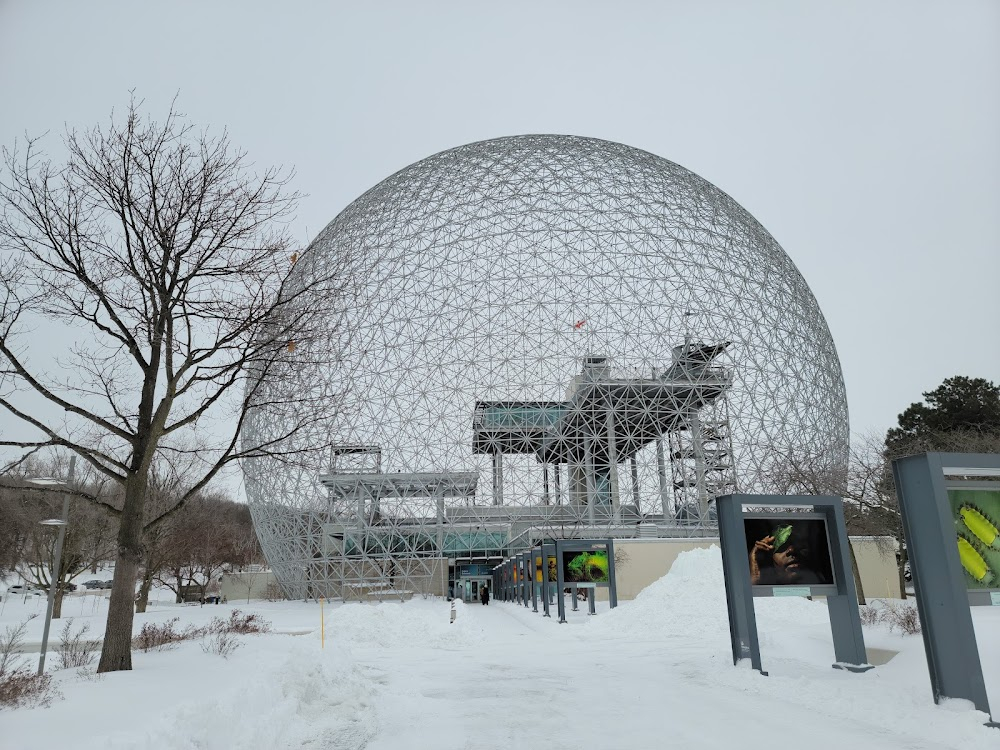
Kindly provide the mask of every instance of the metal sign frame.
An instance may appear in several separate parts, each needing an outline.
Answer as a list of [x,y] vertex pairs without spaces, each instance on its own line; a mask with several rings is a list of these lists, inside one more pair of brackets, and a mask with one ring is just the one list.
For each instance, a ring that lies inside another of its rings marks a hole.
[[[988,726],[1000,728],[1000,723],[992,721],[971,613],[971,604],[988,603],[983,597],[991,598],[989,591],[968,591],[962,569],[948,489],[970,489],[970,482],[961,480],[949,481],[948,477],[1000,477],[1000,454],[963,454],[930,452],[894,460],[892,468],[904,529],[934,700],[939,703],[946,698],[957,698],[971,701],[977,709],[991,717]],[[993,488],[1000,490],[999,482]]]
[[[557,564],[557,588],[556,593],[558,613],[558,623],[566,623],[565,602],[563,591],[567,587],[563,565],[563,553],[569,551],[586,551],[603,548],[607,550],[609,567],[608,572],[609,583],[596,583],[587,587],[597,588],[606,586],[609,590],[609,602],[611,608],[615,608],[617,604],[617,593],[614,560],[614,544],[612,539],[607,539],[575,540],[556,540],[554,545]],[[591,614],[594,612],[593,595],[589,597]],[[575,609],[577,584],[570,584],[573,588]]]
[[828,496],[738,495],[719,496],[716,501],[734,665],[748,657],[754,669],[766,675],[762,667],[753,598],[757,596],[774,596],[774,590],[788,587],[752,586],[743,518],[772,517],[772,513],[744,512],[744,505],[774,507],[777,514],[780,507],[812,507],[814,512],[801,514],[804,519],[821,517],[825,518],[835,585],[801,586],[826,597],[833,637],[836,662],[831,666],[853,672],[864,672],[874,667],[868,663],[863,637],[841,498]]
[[[540,547],[536,547],[531,550],[531,566],[532,570],[531,583],[531,589],[532,611],[538,613],[538,601],[540,590],[544,582],[545,574],[545,559]],[[537,581],[535,577],[541,572],[542,581]]]

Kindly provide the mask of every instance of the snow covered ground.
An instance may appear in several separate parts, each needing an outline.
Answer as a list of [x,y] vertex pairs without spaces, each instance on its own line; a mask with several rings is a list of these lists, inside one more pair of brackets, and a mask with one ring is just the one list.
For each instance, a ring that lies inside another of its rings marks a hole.
[[[180,617],[183,623],[201,623],[236,608],[261,613],[281,632],[242,638],[242,646],[227,659],[204,652],[197,641],[166,651],[134,654],[134,671],[93,677],[70,670],[56,672],[64,698],[46,709],[0,711],[0,749],[100,748],[175,749],[269,748],[489,750],[515,748],[771,748],[1000,748],[1000,731],[983,728],[984,715],[962,706],[937,707],[933,704],[920,636],[904,636],[879,627],[866,629],[867,646],[900,652],[886,664],[860,676],[832,669],[833,652],[825,604],[798,599],[756,600],[766,677],[731,664],[720,556],[715,549],[683,553],[667,576],[615,610],[588,617],[583,607],[564,625],[511,603],[458,605],[457,621],[449,625],[450,603],[439,600],[326,606],[326,648],[320,648],[318,604],[295,602],[198,606],[158,603],[136,623]],[[1000,608],[976,608],[974,615],[992,705],[1000,710]],[[67,600],[64,613],[103,628],[102,604]],[[0,628],[35,610],[30,602],[8,601],[0,617]]]

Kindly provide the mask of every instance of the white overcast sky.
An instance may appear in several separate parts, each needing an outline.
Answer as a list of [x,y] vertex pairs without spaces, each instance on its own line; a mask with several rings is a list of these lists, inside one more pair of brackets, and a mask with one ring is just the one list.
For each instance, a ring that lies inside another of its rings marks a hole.
[[126,104],[133,88],[157,117],[179,93],[179,107],[194,123],[228,129],[232,139],[260,165],[283,164],[296,167],[295,188],[306,193],[293,232],[304,244],[353,199],[389,174],[437,151],[486,138],[525,133],[579,134],[622,142],[677,162],[716,184],[749,210],[773,235],[797,265],[819,301],[841,356],[854,432],[889,428],[900,411],[947,377],[958,374],[1000,379],[1000,1],[927,2],[862,0],[762,2],[322,2],[41,2],[0,0],[0,145],[50,129],[49,145],[57,154],[63,126],[89,126]]

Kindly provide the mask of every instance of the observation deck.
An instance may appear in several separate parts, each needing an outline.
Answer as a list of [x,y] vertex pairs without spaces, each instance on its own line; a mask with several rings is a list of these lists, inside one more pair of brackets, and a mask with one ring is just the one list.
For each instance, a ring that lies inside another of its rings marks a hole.
[[575,378],[565,402],[480,401],[476,403],[473,419],[473,454],[533,454],[540,463],[579,463],[582,459],[586,444],[589,440],[595,459],[607,455],[607,435],[614,433],[616,457],[627,458],[666,433],[688,429],[690,416],[720,398],[731,386],[732,378],[724,367],[710,365],[729,345],[729,341],[716,344],[690,343],[675,348],[673,363],[661,373],[646,377],[612,372],[606,357],[589,356],[585,359],[582,373]]

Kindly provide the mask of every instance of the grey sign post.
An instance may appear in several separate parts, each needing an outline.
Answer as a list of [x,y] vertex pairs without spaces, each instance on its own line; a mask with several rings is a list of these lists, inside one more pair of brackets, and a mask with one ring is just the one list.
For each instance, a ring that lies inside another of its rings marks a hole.
[[543,597],[543,609],[545,617],[550,617],[550,602],[552,597],[552,593],[551,589],[556,582],[549,582],[549,571],[548,561],[549,557],[556,557],[555,545],[550,543],[542,544],[543,568],[542,595]]
[[522,606],[527,606],[527,593],[525,576],[526,570],[526,553],[522,552],[517,555],[518,565],[518,588],[517,597],[518,603]]
[[[768,506],[775,509],[793,507],[813,507],[813,513],[795,513],[795,519],[822,518],[826,523],[834,580],[833,584],[803,586],[803,594],[826,595],[836,661],[832,667],[861,673],[873,667],[868,663],[857,605],[857,595],[851,565],[842,501],[839,497],[816,496],[747,495],[728,495],[716,499],[734,665],[748,657],[753,668],[766,675],[762,668],[753,598],[757,596],[771,596],[790,593],[777,586],[752,585],[744,527],[745,505],[757,507]],[[780,517],[768,512],[764,517]]]
[[514,601],[519,605],[523,603],[523,553],[516,553],[513,559],[513,563],[515,572],[514,595]]
[[539,577],[539,571],[544,571],[544,558],[542,555],[541,547],[537,547],[532,550],[532,562],[531,566],[532,570],[531,582],[532,598],[532,612],[538,612],[538,601],[540,590],[543,584],[544,576],[542,576],[542,581],[535,580]]
[[[987,489],[1000,492],[1000,454],[977,454],[928,453],[893,460],[893,473],[899,501],[934,699],[936,703],[948,697],[970,700],[978,710],[990,715],[990,711],[969,603],[1000,605],[1000,590],[991,593],[985,586],[979,591],[968,591],[959,550],[956,523],[948,496],[949,489]],[[990,720],[989,726],[1000,727],[1000,723]]]
[[525,607],[530,607],[531,597],[531,589],[532,577],[531,572],[532,554],[530,550],[523,553],[522,564],[523,573],[522,580],[522,590],[523,588],[522,602]]

